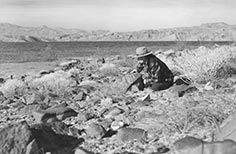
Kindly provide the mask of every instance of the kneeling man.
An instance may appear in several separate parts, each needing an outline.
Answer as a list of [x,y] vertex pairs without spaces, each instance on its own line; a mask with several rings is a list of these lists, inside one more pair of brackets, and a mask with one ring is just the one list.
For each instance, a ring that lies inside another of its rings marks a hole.
[[144,88],[149,87],[153,90],[156,91],[164,90],[172,86],[173,84],[174,75],[164,62],[163,62],[158,58],[149,50],[145,47],[140,47],[136,49],[136,55],[138,62],[137,66],[136,67],[137,73],[140,73],[140,77],[135,80],[127,89],[126,91],[129,91],[133,85],[137,85],[138,89],[140,90],[144,90]]

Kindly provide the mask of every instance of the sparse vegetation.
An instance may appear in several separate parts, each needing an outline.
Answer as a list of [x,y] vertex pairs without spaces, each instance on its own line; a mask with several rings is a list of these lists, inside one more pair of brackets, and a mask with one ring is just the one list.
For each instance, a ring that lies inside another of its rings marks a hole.
[[[181,73],[193,82],[204,83],[210,80],[217,78],[217,72],[226,65],[228,61],[232,58],[236,58],[236,47],[234,46],[222,46],[214,48],[207,48],[202,46],[197,49],[193,50],[185,50],[181,52],[181,56],[177,57],[175,60],[177,65],[176,66]],[[229,72],[224,72],[227,73],[231,73]]]

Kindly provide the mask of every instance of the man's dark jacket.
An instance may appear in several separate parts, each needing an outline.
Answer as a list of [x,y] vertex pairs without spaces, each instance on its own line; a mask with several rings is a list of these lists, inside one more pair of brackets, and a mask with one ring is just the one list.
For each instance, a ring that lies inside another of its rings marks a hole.
[[138,65],[138,69],[137,67],[138,72],[145,71],[143,72],[148,73],[148,78],[152,80],[150,81],[157,82],[173,82],[174,75],[164,62],[163,62],[158,58],[155,55],[151,54],[152,55],[148,55],[147,58],[148,59],[146,65]]

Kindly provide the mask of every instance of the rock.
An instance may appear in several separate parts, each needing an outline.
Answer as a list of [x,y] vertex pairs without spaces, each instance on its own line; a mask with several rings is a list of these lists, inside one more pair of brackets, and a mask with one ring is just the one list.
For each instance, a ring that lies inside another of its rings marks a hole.
[[38,111],[34,111],[32,114],[33,116],[36,121],[36,123],[48,123],[53,121],[57,121],[59,119],[57,118],[55,113],[47,113],[43,110],[36,110]]
[[223,122],[219,128],[215,133],[215,139],[217,140],[221,140],[230,139],[235,141],[236,143],[236,111],[235,113],[231,115],[226,119]]
[[33,136],[27,123],[24,121],[25,122],[20,122],[20,123],[8,126],[0,130],[0,153],[3,154],[25,154],[27,150],[27,146],[32,140]]
[[81,101],[86,99],[86,94],[82,91],[81,91],[72,99],[75,101]]
[[103,119],[100,123],[99,121],[100,126],[101,124],[103,128],[107,131],[109,130],[113,121],[111,120],[113,119]]
[[56,134],[49,125],[39,124],[38,125],[34,125],[30,128],[33,135],[34,136],[39,147],[40,148],[44,150],[44,152],[61,153],[72,153],[74,148],[76,147],[84,141],[84,140],[80,138],[80,139],[70,136],[66,135]]
[[230,86],[227,84],[228,83],[222,80],[215,80],[213,81],[209,81],[204,87],[205,90],[213,90],[221,88],[226,88]]
[[77,116],[78,113],[69,107],[68,106],[66,103],[62,103],[64,104],[60,104],[56,106],[54,106],[45,110],[41,110],[42,112],[50,114],[56,114],[56,116],[59,120],[63,120],[69,117],[76,116]]
[[42,70],[39,72],[39,76],[42,76],[48,74],[56,72],[53,70]]
[[150,102],[151,100],[150,94],[146,94],[146,95],[139,99],[139,101],[146,102]]
[[29,115],[33,114],[33,112],[37,111],[43,108],[42,107],[42,106],[38,104],[30,104],[25,106],[20,110],[19,114],[22,115]]
[[122,121],[114,121],[113,123],[112,121],[111,128],[113,131],[116,131],[124,126],[126,124]]
[[95,154],[91,152],[82,148],[76,148],[74,154]]
[[86,113],[81,112],[79,113],[78,114],[76,118],[77,121],[80,122],[85,122],[95,117],[96,116],[92,113],[88,113],[90,112]]
[[90,124],[86,130],[85,130],[88,137],[99,139],[103,137],[106,133],[106,131],[103,127],[103,126],[100,125],[95,123],[91,123],[93,124]]
[[65,122],[59,121],[54,121],[56,122],[51,122],[43,125],[49,126],[56,134],[66,135],[69,134],[69,126],[64,123]]
[[117,116],[125,111],[117,107],[112,107],[114,108],[111,108],[103,113],[102,116],[105,118],[111,118],[115,116]]
[[197,90],[197,89],[196,87],[191,85],[182,84],[180,85],[174,85],[167,90],[167,95],[165,97],[169,98],[172,97],[182,97],[184,94],[192,92]]
[[140,140],[144,138],[145,138],[145,131],[143,129],[137,128],[122,128],[120,129],[119,129],[115,137],[116,140],[122,142],[127,142],[135,140]]
[[205,90],[214,90],[214,88],[211,82],[210,82],[206,83],[206,85],[204,87]]
[[0,78],[0,84],[4,83],[5,82],[4,78]]
[[26,148],[26,153],[24,154],[43,154],[43,153],[39,148],[35,139],[29,143]]

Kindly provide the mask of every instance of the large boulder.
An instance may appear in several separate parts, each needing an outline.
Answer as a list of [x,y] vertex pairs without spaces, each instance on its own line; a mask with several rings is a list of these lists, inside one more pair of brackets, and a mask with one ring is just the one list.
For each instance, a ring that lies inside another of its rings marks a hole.
[[27,123],[25,122],[21,122],[17,124],[11,125],[0,130],[0,153],[3,154],[25,154],[27,150],[27,146],[32,140],[33,142],[33,136],[31,131]]
[[[19,123],[11,125],[1,129],[0,132],[0,147],[1,145],[0,152],[2,154],[42,154],[46,152],[50,152],[56,154],[64,153],[68,154],[72,154],[74,153],[73,149],[77,147],[82,141],[83,143],[83,139],[78,139],[78,138],[66,135],[66,133],[61,131],[60,129],[65,126],[62,126],[57,124],[51,125],[40,124],[34,125],[30,127],[28,125],[25,121]],[[52,127],[57,128],[56,132],[52,129]]]

